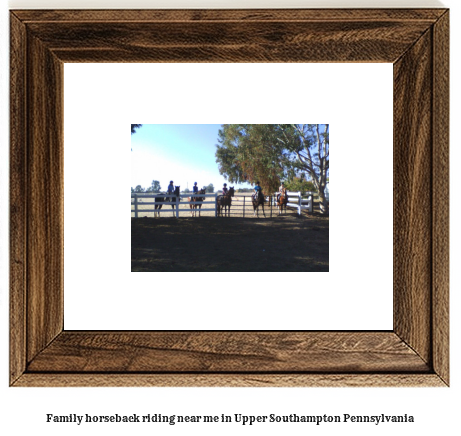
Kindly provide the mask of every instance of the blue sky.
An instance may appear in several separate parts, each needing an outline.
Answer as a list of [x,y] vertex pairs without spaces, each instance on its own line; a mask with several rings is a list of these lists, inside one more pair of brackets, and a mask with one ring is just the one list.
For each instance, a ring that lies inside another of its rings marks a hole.
[[[181,190],[187,188],[191,189],[195,181],[200,188],[211,183],[214,185],[215,191],[222,188],[223,183],[230,183],[219,172],[215,156],[216,146],[220,124],[143,124],[131,137],[131,187],[140,185],[146,188],[150,186],[153,180],[159,180],[162,191],[166,190],[170,180],[173,180],[175,185],[181,186]],[[248,184],[238,185],[230,184],[236,187],[252,187]]]

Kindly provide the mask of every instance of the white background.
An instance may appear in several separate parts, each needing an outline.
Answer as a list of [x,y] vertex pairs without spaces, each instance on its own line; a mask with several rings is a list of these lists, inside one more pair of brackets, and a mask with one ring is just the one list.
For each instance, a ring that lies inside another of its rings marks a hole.
[[[141,435],[164,434],[234,434],[240,430],[247,434],[284,434],[305,435],[311,432],[320,435],[346,434],[363,435],[392,433],[398,435],[437,433],[451,435],[459,430],[458,404],[461,398],[459,367],[460,322],[459,317],[459,274],[456,267],[460,260],[459,246],[454,243],[461,237],[456,223],[461,222],[459,214],[459,200],[460,172],[456,171],[460,157],[459,147],[451,147],[451,224],[451,309],[451,387],[447,389],[362,388],[294,389],[268,388],[253,389],[233,388],[109,388],[105,389],[89,388],[74,389],[32,388],[14,389],[8,387],[8,233],[8,192],[8,108],[5,104],[1,106],[1,156],[1,246],[0,259],[1,277],[0,310],[1,328],[0,395],[3,401],[0,410],[0,428],[3,434],[19,434],[26,433],[54,435],[72,435],[76,434],[95,435],[109,433],[117,435],[129,432]],[[300,424],[244,427],[233,425],[144,426],[112,425],[78,427],[74,424],[45,424],[45,413],[64,414],[128,414],[132,413],[193,414],[229,414],[240,413],[253,415],[274,413],[281,414],[381,414],[410,414],[415,416],[416,424],[372,425],[335,425],[305,426]],[[77,7],[154,7],[162,2],[120,1],[99,1],[74,2],[10,1],[10,8]],[[451,8],[451,78],[460,77],[459,64],[461,7],[454,0],[443,3]],[[0,29],[1,35],[1,101],[8,101],[8,59],[7,14],[6,5],[2,5]],[[459,85],[452,79],[451,86],[451,144],[459,144]],[[328,3],[329,7],[376,6],[408,6],[439,5],[435,2],[365,2],[337,1]],[[318,6],[327,4],[309,1],[284,3],[252,1],[245,6]],[[199,6],[223,5],[227,3],[210,2],[194,3]],[[175,4],[183,6],[188,3],[169,2],[170,7]]]
[[[392,208],[393,162],[392,158],[393,76],[392,64],[65,64],[65,156],[64,161],[65,211],[65,328],[69,330],[81,329],[246,330],[392,330],[392,295],[393,241]],[[131,273],[131,219],[128,208],[130,144],[126,127],[132,119],[147,123],[235,123],[243,120],[250,123],[302,122],[302,119],[330,123],[331,147],[330,273]],[[288,81],[305,90],[305,97],[280,91]],[[358,192],[352,191],[356,177],[363,181]],[[137,92],[133,92],[131,77],[136,78]],[[352,170],[359,170],[360,176],[351,177]],[[238,96],[243,94],[247,103],[242,104]],[[97,192],[95,186],[106,187]]]

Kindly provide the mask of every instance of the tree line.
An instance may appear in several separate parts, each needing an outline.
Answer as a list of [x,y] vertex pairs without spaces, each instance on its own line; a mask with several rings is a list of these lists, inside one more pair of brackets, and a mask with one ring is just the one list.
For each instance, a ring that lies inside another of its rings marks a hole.
[[131,193],[159,193],[161,190],[160,182],[156,180],[153,180],[150,187],[146,188],[142,187],[141,185],[137,185],[135,188],[131,187]]
[[[155,180],[153,180],[151,184],[152,185],[147,188],[145,188],[138,184],[135,188],[131,187],[131,193],[160,193],[161,191],[161,186],[159,181]],[[214,193],[214,185],[211,183],[201,188],[206,190],[206,193]],[[182,191],[184,193],[188,193],[193,192],[187,188]]]
[[283,180],[290,191],[316,191],[319,196],[321,213],[328,214],[328,203],[325,196],[325,189],[329,176],[329,124],[224,124],[218,132],[217,147],[215,155],[220,174],[232,183],[248,183],[255,184],[258,180],[263,190],[268,193],[277,191]]

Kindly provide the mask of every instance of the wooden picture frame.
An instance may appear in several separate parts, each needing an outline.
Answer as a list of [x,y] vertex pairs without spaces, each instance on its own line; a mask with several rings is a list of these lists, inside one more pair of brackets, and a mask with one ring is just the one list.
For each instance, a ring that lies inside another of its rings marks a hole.
[[[448,142],[449,82],[449,11],[445,9],[323,9],[319,10],[48,10],[23,10],[10,12],[11,44],[10,280],[11,284],[10,324],[10,386],[449,386]],[[392,331],[106,331],[67,331],[63,330],[63,272],[64,256],[63,223],[63,62],[392,62],[394,71],[394,326]]]

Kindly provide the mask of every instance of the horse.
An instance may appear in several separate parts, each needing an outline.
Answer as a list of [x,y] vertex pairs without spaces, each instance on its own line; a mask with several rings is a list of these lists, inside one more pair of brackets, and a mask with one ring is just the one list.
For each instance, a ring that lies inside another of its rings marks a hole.
[[[199,212],[199,218],[200,216],[200,212],[202,204],[191,204],[194,202],[203,202],[205,199],[205,197],[189,197],[188,200],[190,204],[191,214],[191,216],[196,216],[196,210],[198,206]],[[206,188],[204,188],[198,192],[199,195],[203,195],[206,194]]]
[[224,195],[219,195],[216,200],[217,214],[219,216],[220,216],[223,209],[224,209],[224,213],[225,215],[227,209],[227,211],[229,216],[230,216],[230,209],[232,201],[232,197],[234,196],[234,187],[229,187],[229,188],[228,192]]
[[258,191],[257,198],[253,197],[252,198],[252,202],[254,210],[254,216],[258,215],[257,216],[259,217],[259,205],[262,205],[262,208],[264,216],[265,218],[264,205],[265,201],[266,201],[262,191]]
[[[163,204],[166,200],[165,197],[161,196],[163,197],[156,196],[154,200],[155,203],[160,203],[155,205],[154,217],[158,215],[159,218],[160,216],[160,212],[159,212],[162,208]],[[158,208],[158,213],[157,211]]]
[[[175,186],[174,195],[173,197],[169,197],[169,199],[168,201],[172,203],[176,203],[176,198],[177,196],[180,201],[180,186]],[[172,204],[171,206],[173,210],[173,216],[175,216],[174,207],[175,209],[175,204]]]
[[277,200],[277,206],[279,209],[279,215],[283,214],[282,213],[283,208],[285,209],[285,213],[286,213],[288,200],[287,190],[288,189],[284,188],[281,193]]

